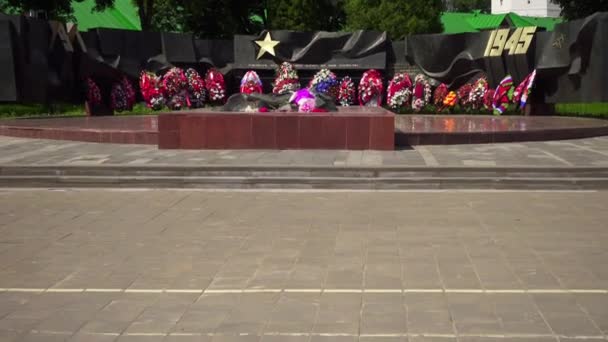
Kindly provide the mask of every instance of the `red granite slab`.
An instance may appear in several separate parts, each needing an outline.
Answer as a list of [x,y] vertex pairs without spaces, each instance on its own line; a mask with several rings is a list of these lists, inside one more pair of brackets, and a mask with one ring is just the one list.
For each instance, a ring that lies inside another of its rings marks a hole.
[[[339,112],[323,113],[288,113],[284,112],[254,113],[209,112],[203,111],[161,114],[159,120],[160,148],[185,148],[228,149],[346,149],[350,146],[357,149],[394,149],[394,114],[380,108],[351,107],[343,108]],[[172,116],[179,116],[180,124],[176,126],[172,119],[164,119]],[[377,120],[377,124],[372,124],[373,120]],[[201,137],[205,137],[203,143]]]
[[299,118],[296,116],[284,116],[275,116],[276,133],[276,149],[296,149],[300,147],[299,130]]
[[[323,149],[324,145],[321,138],[322,136],[324,121],[328,119],[326,115],[315,114],[304,116],[298,116],[299,124],[299,140],[298,149]],[[328,146],[327,148],[332,148]]]
[[327,148],[338,149],[347,149],[347,129],[348,117],[342,116],[332,116],[325,118],[322,122],[322,127],[321,131],[320,140],[321,144]]
[[253,148],[258,149],[275,149],[277,146],[277,140],[276,117],[272,115],[259,114],[261,115],[252,116],[252,144]]
[[178,135],[179,135],[179,148],[184,149],[202,149],[206,148],[206,124],[207,126],[206,118],[201,116],[186,119],[183,115],[180,123]]
[[371,117],[347,117],[346,128],[346,148],[350,150],[361,150],[369,148],[370,144],[371,130]]
[[370,149],[379,150],[394,150],[395,143],[395,139],[394,132],[395,128],[394,117],[384,116],[382,117],[374,117],[370,118],[370,141],[369,145]]

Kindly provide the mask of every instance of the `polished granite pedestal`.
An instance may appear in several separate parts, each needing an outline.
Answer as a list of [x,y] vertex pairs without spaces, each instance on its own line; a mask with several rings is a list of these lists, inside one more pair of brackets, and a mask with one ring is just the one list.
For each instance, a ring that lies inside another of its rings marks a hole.
[[38,119],[22,119],[0,120],[0,135],[29,138],[82,141],[87,142],[158,145],[162,148],[181,149],[345,149],[355,150],[370,149],[385,150],[416,145],[465,144],[557,140],[583,138],[608,135],[608,120],[565,117],[531,116],[445,115],[395,115],[380,108],[350,107],[335,113],[267,113],[177,112],[151,116],[73,117]]
[[186,112],[163,114],[159,116],[159,148],[164,149],[328,149],[351,150],[394,150],[395,114],[381,108],[359,107],[345,107],[336,112],[316,113],[282,112],[256,113],[208,112]]
[[608,120],[572,117],[524,116],[459,115],[399,115],[396,121],[395,139],[397,146],[463,144],[477,144],[530,141],[540,141],[574,139],[608,135]]

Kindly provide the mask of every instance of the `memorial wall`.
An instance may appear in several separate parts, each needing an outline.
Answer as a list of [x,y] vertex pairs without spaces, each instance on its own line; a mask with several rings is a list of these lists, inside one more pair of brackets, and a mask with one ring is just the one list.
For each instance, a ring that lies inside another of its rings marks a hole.
[[237,89],[238,81],[248,69],[256,70],[264,80],[272,78],[277,64],[288,61],[301,71],[303,79],[309,78],[320,68],[330,68],[339,75],[350,75],[357,80],[366,69],[378,69],[388,81],[392,73],[407,65],[415,66],[428,76],[455,89],[481,74],[485,74],[491,86],[495,87],[505,75],[510,74],[515,82],[521,82],[532,70],[537,70],[536,99],[547,103],[568,102],[608,102],[608,55],[604,45],[608,36],[608,13],[598,13],[587,18],[557,25],[554,32],[546,32],[534,27],[508,28],[477,33],[415,35],[399,41],[390,41],[385,33],[372,31],[342,32],[316,32],[264,31],[258,36],[236,35],[233,40],[200,40],[189,34],[144,32],[108,29],[97,29],[84,32],[68,31],[63,24],[18,16],[0,15],[0,102],[26,102],[43,103],[57,99],[78,101],[83,98],[83,84],[86,77],[94,77],[102,87],[107,87],[125,75],[136,83],[142,70],[161,73],[173,66],[196,69],[201,73],[211,67],[217,68],[225,77],[228,89]]

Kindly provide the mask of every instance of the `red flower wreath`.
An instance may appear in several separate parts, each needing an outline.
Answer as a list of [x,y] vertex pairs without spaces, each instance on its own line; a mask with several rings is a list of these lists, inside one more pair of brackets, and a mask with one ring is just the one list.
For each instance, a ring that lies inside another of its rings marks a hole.
[[442,83],[436,89],[434,93],[433,103],[438,110],[440,110],[443,106],[444,101],[447,96],[449,92],[449,90],[446,84]]
[[467,83],[462,86],[462,87],[458,89],[458,93],[457,91],[460,106],[464,109],[468,109],[471,103],[470,100],[470,94],[473,88],[471,84]]
[[183,69],[175,67],[169,70],[163,77],[163,89],[168,101],[168,106],[173,110],[179,110],[187,106],[189,107],[189,100],[187,94],[188,81]]
[[360,105],[381,106],[382,102],[383,86],[381,74],[377,70],[371,69],[364,73],[359,85],[359,101]]
[[205,78],[205,82],[207,89],[209,93],[210,101],[215,102],[222,102],[225,100],[226,92],[224,78],[222,74],[215,68],[212,68],[207,71]]
[[263,87],[262,82],[256,72],[250,69],[243,77],[241,81],[240,89],[240,93],[245,94],[259,93],[263,93]]
[[86,78],[87,92],[86,99],[87,97],[87,102],[94,106],[99,105],[101,104],[102,100],[101,92],[99,87],[98,86],[93,80],[93,79],[89,77],[90,78]]
[[349,76],[345,76],[341,81],[338,96],[338,101],[340,105],[345,106],[349,106],[353,104],[355,100],[356,94],[355,84]]
[[142,71],[139,84],[142,96],[148,107],[156,110],[160,110],[165,104],[165,99],[163,93],[161,82],[160,78],[154,74],[146,71]]
[[396,73],[389,83],[387,90],[387,103],[391,108],[396,109],[407,106],[411,100],[412,92],[412,83],[411,79],[407,73]]
[[205,86],[205,82],[198,72],[194,69],[190,68],[186,70],[186,75],[188,83],[188,95],[190,106],[193,108],[202,108],[207,100],[207,91]]

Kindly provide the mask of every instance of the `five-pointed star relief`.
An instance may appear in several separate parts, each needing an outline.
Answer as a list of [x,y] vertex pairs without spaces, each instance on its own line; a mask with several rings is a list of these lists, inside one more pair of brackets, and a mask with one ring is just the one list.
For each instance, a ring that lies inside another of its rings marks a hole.
[[280,43],[279,41],[273,41],[269,32],[267,32],[265,37],[264,40],[254,42],[260,47],[257,59],[260,59],[266,52],[272,55],[272,56],[276,56],[275,54],[274,47]]

